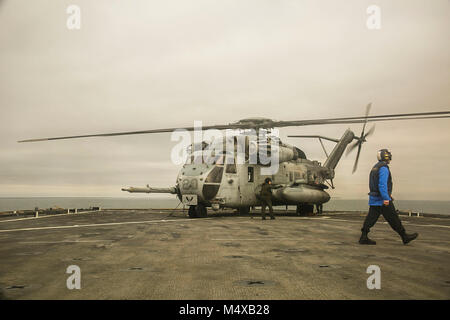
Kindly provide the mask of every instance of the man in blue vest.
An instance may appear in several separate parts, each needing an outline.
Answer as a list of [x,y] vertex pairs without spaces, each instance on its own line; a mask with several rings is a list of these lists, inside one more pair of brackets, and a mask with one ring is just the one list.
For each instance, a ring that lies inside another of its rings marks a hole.
[[369,233],[371,226],[373,228],[381,213],[393,230],[399,234],[404,244],[406,244],[417,238],[418,234],[417,233],[407,234],[396,212],[391,194],[393,185],[392,178],[388,165],[392,159],[392,155],[386,148],[378,151],[377,157],[379,162],[371,169],[369,180],[369,186],[370,190],[369,195],[369,211],[361,230],[362,234],[359,243],[364,244],[375,245],[376,242],[368,238],[367,234]]

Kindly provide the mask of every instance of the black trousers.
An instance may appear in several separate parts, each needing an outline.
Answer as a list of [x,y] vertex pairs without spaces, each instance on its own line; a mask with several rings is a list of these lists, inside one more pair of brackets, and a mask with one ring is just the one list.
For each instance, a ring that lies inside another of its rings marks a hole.
[[368,214],[365,219],[361,231],[368,233],[375,224],[379,217],[381,213],[387,222],[388,222],[392,229],[401,235],[405,232],[405,230],[397,213],[394,205],[391,200],[388,206],[370,206]]
[[269,199],[261,198],[261,205],[262,217],[265,218],[265,207],[268,206],[269,208],[269,214],[272,218],[273,216],[273,212],[272,203],[271,199]]

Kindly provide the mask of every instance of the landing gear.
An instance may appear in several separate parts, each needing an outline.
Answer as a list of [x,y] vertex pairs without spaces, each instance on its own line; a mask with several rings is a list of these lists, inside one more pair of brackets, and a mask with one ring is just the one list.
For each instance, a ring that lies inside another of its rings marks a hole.
[[323,212],[323,204],[316,204],[316,210],[317,214],[322,214]]
[[198,204],[196,207],[197,217],[203,218],[207,217],[207,208],[202,204]]
[[188,213],[189,217],[192,218],[196,218],[197,216],[196,217],[196,212],[195,207],[197,206],[189,206]]
[[190,218],[203,218],[207,217],[207,208],[202,204],[197,204],[199,205],[191,206],[189,207],[188,214]]
[[310,216],[314,215],[314,207],[313,205],[305,204],[299,204],[301,205],[297,205],[297,207],[296,211],[297,215],[302,216]]

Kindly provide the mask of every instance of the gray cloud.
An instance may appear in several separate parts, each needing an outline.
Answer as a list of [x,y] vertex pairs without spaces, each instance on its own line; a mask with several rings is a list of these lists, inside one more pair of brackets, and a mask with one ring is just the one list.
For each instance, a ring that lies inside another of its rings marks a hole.
[[[192,125],[194,120],[201,120],[206,124],[227,123],[251,116],[261,116],[281,120],[360,115],[368,102],[373,102],[373,113],[414,112],[450,109],[450,5],[448,1],[378,1],[382,15],[382,30],[371,31],[366,28],[366,9],[372,1],[224,1],[220,2],[198,1],[33,1],[15,0],[0,2],[0,196],[63,195],[91,195],[122,196],[121,186],[150,184],[157,186],[173,185],[179,167],[170,163],[170,151],[174,145],[168,134],[17,144],[17,140],[26,138]],[[390,147],[394,154],[393,169],[397,197],[404,199],[450,199],[450,193],[446,187],[449,177],[449,120],[425,120],[421,121],[378,123],[375,133],[364,146],[358,172],[351,176],[354,155],[344,158],[338,166],[334,196],[346,198],[365,198],[367,191],[367,176],[379,147]],[[347,126],[319,126],[281,129],[282,137],[296,133],[317,133],[339,137]],[[66,29],[66,7],[73,2],[81,7],[82,27],[78,32]],[[320,145],[315,141],[284,139],[303,148],[310,158],[324,160]],[[351,125],[354,132],[360,132],[360,125]]]

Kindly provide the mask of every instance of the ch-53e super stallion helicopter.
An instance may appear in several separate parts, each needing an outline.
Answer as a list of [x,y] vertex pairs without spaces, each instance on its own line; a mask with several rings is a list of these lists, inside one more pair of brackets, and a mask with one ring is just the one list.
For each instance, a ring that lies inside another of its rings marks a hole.
[[[177,176],[175,186],[167,188],[155,188],[147,186],[143,188],[131,187],[121,189],[133,193],[168,193],[176,195],[183,204],[189,206],[189,218],[207,217],[207,207],[217,210],[221,208],[236,208],[241,213],[248,213],[251,207],[260,206],[259,188],[267,177],[271,178],[275,187],[273,191],[273,205],[297,205],[297,214],[311,214],[316,206],[320,212],[323,203],[329,202],[330,196],[325,190],[330,187],[334,188],[333,181],[335,169],[349,143],[354,142],[348,149],[347,153],[358,147],[353,173],[356,169],[362,145],[373,131],[374,127],[365,132],[367,122],[420,119],[450,118],[450,111],[396,114],[369,116],[370,103],[367,107],[365,116],[347,117],[292,121],[276,121],[264,118],[247,118],[231,124],[204,126],[203,130],[215,129],[219,130],[232,129],[240,131],[230,138],[235,142],[243,136],[243,161],[226,161],[226,159],[235,159],[237,151],[236,143],[232,149],[217,153],[211,152],[213,161],[206,161],[203,152],[213,143],[204,141],[189,148],[187,161]],[[271,129],[280,127],[341,124],[354,124],[362,122],[363,128],[360,136],[356,136],[350,129],[346,130],[339,140],[318,135],[311,136],[301,135],[288,137],[318,138],[327,157],[324,163],[308,159],[303,151],[295,146],[278,141],[275,150],[271,142],[275,137],[271,136]],[[194,131],[197,127],[185,127],[126,132],[95,134],[23,140],[18,142],[30,142],[93,137],[99,137],[172,132],[178,129]],[[269,154],[277,152],[278,170],[269,175],[264,174],[264,168],[272,164],[261,160],[258,151],[263,149]],[[328,156],[321,139],[337,142],[334,148]],[[214,145],[225,144],[227,137],[220,141],[214,141]],[[250,161],[255,153],[256,161]],[[255,140],[255,132],[259,133]]]

